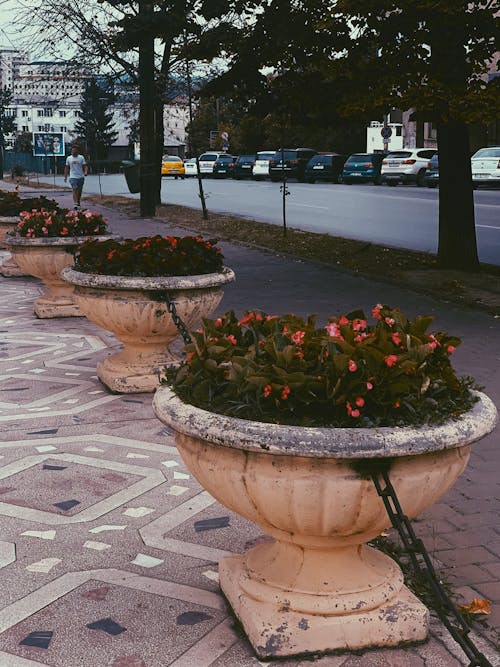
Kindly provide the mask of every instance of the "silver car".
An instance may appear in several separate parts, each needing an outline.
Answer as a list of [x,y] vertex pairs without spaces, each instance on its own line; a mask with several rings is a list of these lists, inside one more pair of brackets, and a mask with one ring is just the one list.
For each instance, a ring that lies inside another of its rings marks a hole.
[[481,185],[500,185],[500,147],[486,147],[478,150],[471,158],[472,182],[475,188]]

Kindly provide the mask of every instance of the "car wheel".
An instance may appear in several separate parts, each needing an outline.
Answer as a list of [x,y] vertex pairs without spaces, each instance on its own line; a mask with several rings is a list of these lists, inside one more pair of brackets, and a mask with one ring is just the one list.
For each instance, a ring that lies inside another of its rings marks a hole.
[[382,179],[381,175],[378,175],[374,180],[374,185],[381,185],[382,183]]
[[424,184],[424,178],[425,170],[423,169],[419,171],[417,175],[416,184],[418,187],[422,187]]
[[309,184],[313,184],[317,181],[314,179],[309,179],[311,178],[307,179],[306,178],[306,182]]
[[394,187],[398,185],[398,181],[394,180],[388,180],[387,183],[389,186]]

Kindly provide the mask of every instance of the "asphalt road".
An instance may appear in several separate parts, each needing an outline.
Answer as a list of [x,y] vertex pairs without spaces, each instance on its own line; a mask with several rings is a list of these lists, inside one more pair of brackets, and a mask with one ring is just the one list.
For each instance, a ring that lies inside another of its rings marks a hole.
[[[287,225],[291,227],[433,253],[437,252],[438,226],[438,190],[408,186],[395,187],[366,185],[303,184],[291,181],[288,185],[290,194],[286,197]],[[246,181],[203,179],[208,210],[239,215],[275,224],[282,225],[282,200],[279,183]],[[500,190],[479,190],[474,192],[478,249],[480,261],[500,265]],[[197,179],[176,180],[172,178],[164,178],[162,184],[162,202],[199,208]],[[84,192],[95,193],[129,195],[124,175],[87,176]],[[62,184],[62,178],[56,177],[56,185]]]

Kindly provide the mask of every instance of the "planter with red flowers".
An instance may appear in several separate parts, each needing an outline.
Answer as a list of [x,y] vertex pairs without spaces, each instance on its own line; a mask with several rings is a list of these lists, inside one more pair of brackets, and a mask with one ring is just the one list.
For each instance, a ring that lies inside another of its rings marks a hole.
[[97,366],[98,377],[111,391],[119,393],[152,392],[158,387],[160,370],[166,365],[180,362],[180,355],[171,347],[180,334],[167,304],[173,303],[177,314],[188,328],[197,326],[214,311],[222,298],[224,286],[235,279],[233,271],[223,265],[223,256],[214,242],[198,236],[174,237],[153,236],[121,241],[90,241],[82,245],[76,253],[75,268],[63,271],[62,278],[75,288],[75,297],[82,312],[92,321],[101,327],[112,332],[125,347],[107,358]]
[[22,211],[19,216],[20,220],[13,231],[5,239],[5,243],[23,273],[37,277],[45,284],[46,289],[43,295],[35,301],[34,312],[40,318],[83,316],[73,298],[73,288],[60,278],[60,273],[64,268],[72,265],[74,260],[73,253],[80,244],[90,237],[111,238],[107,231],[106,220],[101,214],[89,211],[70,211],[66,209],[54,210],[39,209],[30,211]]
[[[0,248],[7,248],[4,241],[6,236],[15,230],[20,220],[19,214],[23,211],[29,211],[43,207],[53,210],[59,210],[57,202],[42,196],[34,198],[21,198],[17,191],[6,191],[0,190]],[[24,275],[12,256],[3,261],[0,265],[0,273],[6,277],[18,277]]]
[[392,559],[367,544],[391,524],[371,477],[386,471],[406,515],[412,519],[428,508],[452,486],[467,464],[472,443],[489,433],[496,425],[497,411],[489,398],[474,389],[471,378],[457,378],[450,359],[460,340],[445,333],[428,333],[431,317],[406,318],[400,310],[378,304],[373,310],[373,326],[359,310],[317,326],[314,316],[306,320],[292,315],[275,317],[249,311],[240,319],[232,313],[205,322],[186,349],[187,356],[180,367],[166,369],[166,384],[155,393],[153,406],[158,418],[176,432],[176,445],[188,468],[206,490],[226,506],[257,524],[271,538],[240,555],[224,558],[219,564],[220,585],[259,657],[265,658],[394,645],[426,639],[429,611],[404,584],[401,569]]

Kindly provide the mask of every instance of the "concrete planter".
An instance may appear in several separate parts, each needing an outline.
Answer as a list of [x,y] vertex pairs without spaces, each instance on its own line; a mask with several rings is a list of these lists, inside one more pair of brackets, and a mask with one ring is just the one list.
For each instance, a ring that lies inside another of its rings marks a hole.
[[103,240],[112,238],[112,234],[104,236],[24,238],[26,237],[11,237],[5,239],[5,244],[12,253],[14,259],[23,273],[37,277],[46,285],[46,292],[34,302],[34,311],[38,318],[47,318],[83,316],[73,298],[73,287],[61,279],[61,271],[65,268],[73,265],[74,258],[72,253],[76,247],[89,238],[94,238]]
[[176,446],[189,469],[203,487],[224,505],[257,524],[275,540],[263,543],[241,555],[222,559],[219,565],[220,585],[245,630],[259,658],[375,646],[394,646],[403,642],[424,640],[428,630],[428,610],[404,585],[401,571],[392,559],[365,544],[391,525],[372,481],[357,473],[352,463],[364,459],[389,459],[390,477],[406,514],[413,518],[427,509],[452,486],[467,464],[471,444],[493,430],[498,415],[492,401],[482,393],[472,410],[457,420],[437,426],[362,429],[352,428],[327,429],[286,426],[242,420],[208,412],[182,402],[168,387],[159,388],[152,403],[159,420],[176,430]]
[[[6,235],[10,232],[15,229],[20,220],[19,216],[0,216],[0,248],[7,248],[5,241]],[[4,260],[0,266],[0,273],[6,277],[19,277],[24,275],[14,258],[12,256]]]
[[64,269],[62,277],[75,288],[75,298],[81,310],[92,322],[114,334],[125,346],[123,350],[110,356],[97,366],[97,377],[115,393],[153,392],[159,385],[158,373],[165,365],[180,361],[169,347],[179,334],[166,305],[163,293],[167,292],[175,303],[178,314],[188,329],[192,329],[201,323],[201,318],[210,316],[222,299],[224,286],[236,277],[231,269],[225,267],[222,272],[196,276],[174,277],[144,277],[110,276],[83,273],[72,269]]

